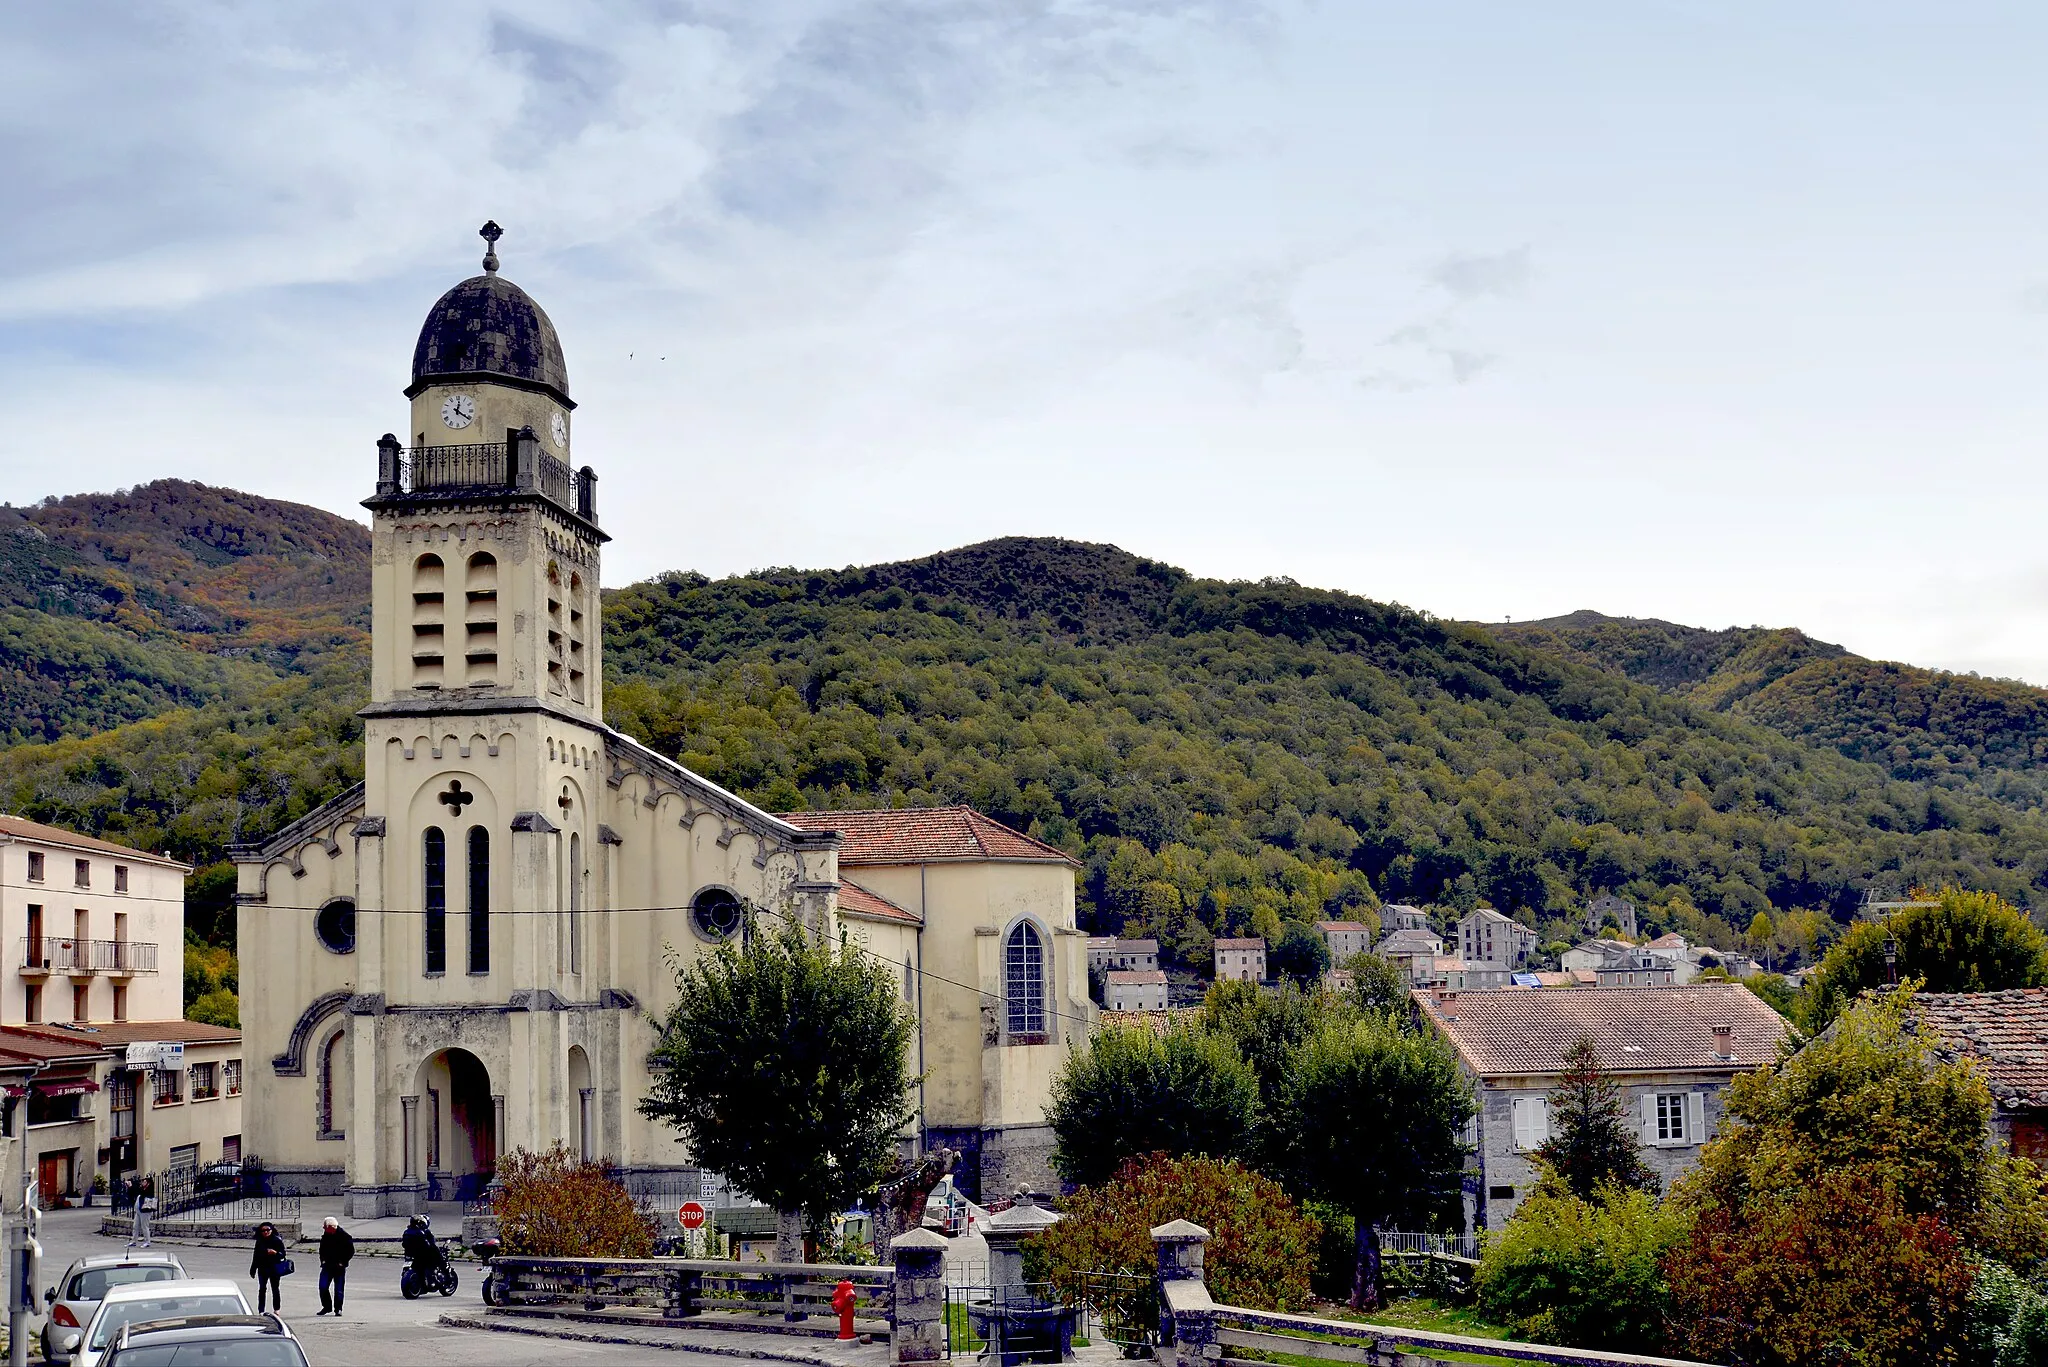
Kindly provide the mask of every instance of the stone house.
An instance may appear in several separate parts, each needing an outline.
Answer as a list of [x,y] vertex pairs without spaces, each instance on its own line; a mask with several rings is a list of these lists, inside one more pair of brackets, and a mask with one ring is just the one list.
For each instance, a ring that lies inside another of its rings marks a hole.
[[1105,991],[1105,1009],[1112,1011],[1164,1011],[1167,1006],[1168,984],[1166,974],[1158,969],[1145,970],[1110,970],[1106,976]]
[[1459,957],[1475,968],[1496,969],[1509,974],[1528,963],[1535,953],[1538,941],[1537,932],[1494,909],[1482,907],[1471,912],[1457,922]]
[[1371,928],[1359,922],[1341,921],[1323,921],[1316,923],[1316,928],[1324,937],[1333,965],[1341,965],[1358,954],[1372,951],[1374,933]]
[[1617,926],[1624,937],[1633,941],[1638,935],[1636,909],[1631,902],[1610,894],[1605,894],[1589,901],[1585,916],[1585,929],[1588,934],[1598,936],[1605,925],[1611,922]]
[[1937,1056],[1945,1060],[1968,1059],[1982,1072],[1993,1099],[1992,1138],[2013,1154],[2048,1168],[2048,988],[2025,988],[1978,993],[1919,993],[1913,998],[1918,1009],[1916,1028],[1931,1034]]
[[1214,944],[1215,980],[1220,981],[1238,980],[1259,983],[1266,979],[1266,944],[1262,938],[1218,938]]
[[1400,970],[1411,986],[1437,981],[1437,961],[1444,956],[1444,944],[1441,938],[1426,929],[1404,927],[1393,930],[1383,937],[1375,951]]
[[1465,1181],[1467,1229],[1500,1229],[1532,1187],[1538,1174],[1530,1155],[1550,1136],[1550,1097],[1566,1068],[1566,1054],[1580,1039],[1592,1040],[1601,1067],[1620,1085],[1629,1113],[1639,1127],[1646,1160],[1665,1185],[1691,1167],[1721,1121],[1724,1093],[1732,1077],[1775,1059],[1787,1022],[1747,989],[1731,982],[1682,987],[1413,992],[1420,1018],[1448,1039],[1475,1088],[1480,1109],[1467,1138],[1473,1149]]
[[1433,933],[1428,913],[1420,908],[1404,904],[1388,904],[1382,909],[1381,923],[1383,932],[1391,933],[1406,930],[1414,930]]

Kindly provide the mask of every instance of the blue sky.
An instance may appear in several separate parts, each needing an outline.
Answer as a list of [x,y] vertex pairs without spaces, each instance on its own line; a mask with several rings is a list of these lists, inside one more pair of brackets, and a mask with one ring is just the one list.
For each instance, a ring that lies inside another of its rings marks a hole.
[[612,584],[664,570],[863,564],[1020,532],[1109,541],[1208,575],[1293,577],[1468,619],[1532,618],[1584,607],[1705,624],[1793,624],[1866,654],[2048,682],[2048,556],[2039,533],[2048,409],[2048,101],[2038,77],[2048,12],[2018,5],[1177,3],[1173,0],[706,0],[702,3],[76,4],[15,8],[0,31],[0,155],[11,193],[0,231],[0,500],[123,486],[173,473],[361,515],[379,433],[401,428],[412,335],[437,292],[476,269],[483,218],[504,224],[503,268],[546,306],[564,336],[577,410],[577,457],[600,470]]

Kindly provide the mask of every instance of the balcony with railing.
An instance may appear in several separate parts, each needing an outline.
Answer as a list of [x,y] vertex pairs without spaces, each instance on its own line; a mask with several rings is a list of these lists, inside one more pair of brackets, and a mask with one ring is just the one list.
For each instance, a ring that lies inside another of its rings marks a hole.
[[46,936],[27,936],[19,941],[18,963],[24,975],[65,974],[76,976],[105,973],[114,976],[157,973],[158,969],[158,945],[154,942],[81,939]]
[[405,447],[389,434],[379,443],[378,498],[431,497],[459,498],[511,493],[539,494],[588,522],[596,523],[595,490],[597,476],[588,466],[577,471],[544,450],[532,429],[521,429],[506,442]]

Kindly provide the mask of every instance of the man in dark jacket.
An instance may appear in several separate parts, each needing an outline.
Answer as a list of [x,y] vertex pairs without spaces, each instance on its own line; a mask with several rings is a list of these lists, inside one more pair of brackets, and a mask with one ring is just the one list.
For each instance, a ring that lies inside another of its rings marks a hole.
[[338,1316],[342,1313],[347,1267],[354,1254],[354,1240],[340,1225],[336,1217],[326,1217],[319,1245],[320,1274],[319,1285],[321,1308],[318,1314],[323,1316],[331,1313]]
[[438,1242],[433,1236],[429,1222],[425,1217],[414,1215],[401,1239],[402,1250],[414,1269],[422,1278],[441,1264],[442,1257]]

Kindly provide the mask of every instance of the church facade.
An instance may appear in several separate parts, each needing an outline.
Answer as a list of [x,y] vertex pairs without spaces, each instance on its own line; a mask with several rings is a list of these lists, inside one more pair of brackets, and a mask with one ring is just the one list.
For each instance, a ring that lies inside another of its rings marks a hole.
[[483,272],[444,293],[422,327],[413,360],[407,442],[387,433],[378,445],[373,514],[373,655],[362,783],[261,843],[236,849],[247,1066],[244,1151],[303,1192],[340,1191],[352,1217],[410,1213],[426,1200],[470,1197],[487,1183],[500,1152],[556,1145],[638,1174],[690,1169],[690,1157],[673,1133],[637,1113],[660,1020],[674,999],[675,969],[746,928],[748,908],[856,943],[892,970],[917,1021],[918,1133],[906,1139],[963,1150],[962,1187],[993,1193],[1051,1184],[1044,1110],[1053,1071],[1095,1018],[1075,916],[1073,860],[968,808],[771,815],[604,724],[597,474],[572,460],[572,404],[561,345],[545,312],[498,271],[493,224]]

